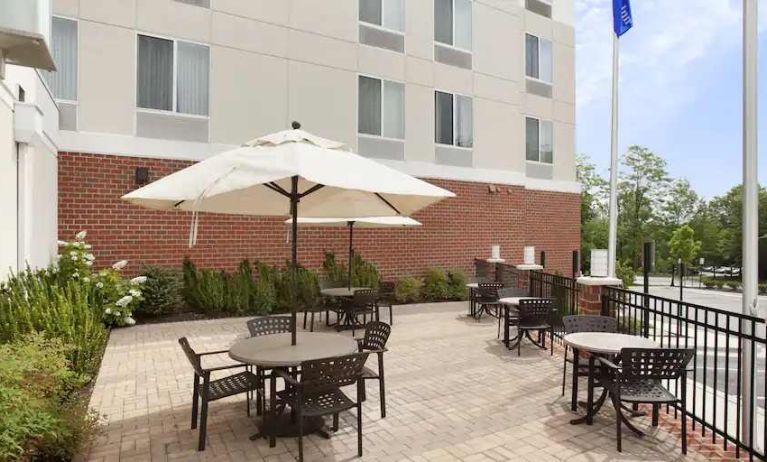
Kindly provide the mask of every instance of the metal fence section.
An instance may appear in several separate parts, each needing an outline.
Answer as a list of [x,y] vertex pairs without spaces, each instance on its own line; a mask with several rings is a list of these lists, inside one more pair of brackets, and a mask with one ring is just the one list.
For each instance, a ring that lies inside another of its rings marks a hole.
[[[688,393],[687,411],[694,429],[698,428],[702,436],[709,436],[713,443],[720,442],[725,450],[735,445],[736,457],[741,457],[741,452],[747,452],[749,459],[764,458],[767,445],[767,414],[765,410],[765,397],[767,393],[767,383],[765,371],[765,351],[767,344],[764,320],[756,317],[614,287],[604,287],[602,295],[602,314],[615,317],[622,332],[652,338],[662,347],[694,349],[696,353],[691,364],[692,370],[688,377],[692,391]],[[750,352],[750,364],[741,364],[744,352]],[[676,418],[680,410],[675,407],[667,407],[666,412],[673,412]],[[743,389],[752,390],[753,397],[741,395]]]
[[562,317],[568,315],[580,313],[578,301],[579,297],[579,290],[576,279],[554,274],[537,271],[529,271],[529,292],[532,297],[551,298],[556,308],[553,319],[555,335],[560,341],[563,334]]

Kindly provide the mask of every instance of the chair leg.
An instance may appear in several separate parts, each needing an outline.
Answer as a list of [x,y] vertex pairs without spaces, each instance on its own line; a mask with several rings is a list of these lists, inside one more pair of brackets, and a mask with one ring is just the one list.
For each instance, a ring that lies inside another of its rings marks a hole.
[[386,418],[386,414],[385,393],[385,380],[382,374],[379,379],[380,397],[380,406],[381,418]]
[[565,394],[566,381],[567,367],[567,358],[566,358],[568,350],[568,345],[565,345],[564,357],[563,364],[563,369],[562,390],[562,396],[566,395]]
[[659,422],[659,413],[660,405],[658,404],[653,404],[652,413],[652,425],[653,427],[657,427]]
[[553,356],[554,342],[554,334],[553,327],[551,327],[549,331],[550,341],[550,356]]
[[393,306],[391,305],[389,305],[389,314],[390,326],[393,325]]
[[276,439],[274,431],[270,427],[274,425],[272,422],[273,418],[275,421],[277,417],[276,410],[276,375],[273,373],[270,380],[269,407],[265,413],[265,417],[268,417],[269,423],[265,427],[270,430],[269,432],[269,447],[272,448],[276,446]]
[[358,403],[357,408],[357,434],[358,456],[362,457],[363,453],[362,444],[362,408],[361,403]]
[[298,444],[299,458],[299,462],[303,462],[303,417],[301,412],[299,411],[297,415],[298,431]]
[[256,412],[257,416],[262,415],[263,411],[263,400],[262,393],[266,394],[265,393],[265,385],[263,376],[263,372],[260,368],[256,367],[257,386],[256,393]]
[[338,413],[334,413],[333,415],[333,419],[332,430],[335,432],[337,432],[339,427],[339,415]]
[[520,337],[517,343],[518,357],[521,356],[521,349],[522,337],[523,331],[518,326],[519,332],[520,333],[518,333]]
[[313,332],[314,326],[314,322],[315,312],[313,311],[311,312],[310,323],[311,323],[310,328],[310,332]]
[[687,425],[686,427],[687,419],[686,405],[687,401],[687,384],[686,373],[683,373],[681,377],[681,423],[682,451],[683,455],[687,455]]
[[206,443],[207,424],[208,404],[208,398],[207,394],[208,385],[208,381],[207,376],[203,384],[202,396],[202,400],[200,420],[199,440],[198,445],[198,451],[204,451]]
[[614,396],[612,398],[616,414],[616,428],[617,450],[618,452],[622,452],[622,415],[620,405],[620,399]]
[[193,392],[192,415],[191,425],[191,429],[197,429],[198,417],[199,393],[199,376],[195,373],[194,377]]
[[325,313],[326,321],[326,326],[329,327],[330,325],[330,321],[329,314],[330,310],[326,309]]

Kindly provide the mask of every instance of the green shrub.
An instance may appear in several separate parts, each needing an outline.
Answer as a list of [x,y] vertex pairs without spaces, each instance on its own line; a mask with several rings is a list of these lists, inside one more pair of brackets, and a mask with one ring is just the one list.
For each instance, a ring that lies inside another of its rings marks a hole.
[[450,296],[450,288],[448,285],[447,275],[444,270],[436,268],[431,268],[427,273],[424,279],[423,287],[421,292],[424,300],[433,302],[447,300]]
[[0,445],[0,460],[71,460],[92,440],[97,431],[98,421],[96,415],[88,409],[87,397],[79,391],[90,378],[72,370],[66,357],[71,356],[71,347],[58,340],[47,339],[41,334],[30,334],[10,343],[0,344]]
[[449,294],[449,298],[453,300],[468,300],[468,289],[466,285],[468,281],[467,276],[462,271],[449,271],[447,274],[447,279]]
[[739,281],[730,280],[726,282],[726,286],[730,289],[732,290],[736,290],[739,289],[741,285],[740,281]]
[[714,287],[717,289],[722,289],[724,286],[726,282],[725,280],[721,279],[716,279],[716,277],[713,281]]
[[635,276],[635,272],[631,265],[628,261],[626,262],[617,261],[616,270],[616,277],[621,280],[624,288],[628,288],[634,285]]
[[758,286],[758,292],[761,294],[767,294],[767,283],[759,283]]
[[90,286],[77,280],[70,280],[61,285],[58,281],[58,274],[51,270],[27,270],[12,277],[0,285],[0,342],[12,342],[20,340],[30,333],[39,332],[44,333],[47,338],[57,338],[72,348],[68,352],[68,357],[75,372],[93,375],[97,371],[108,336],[107,331],[102,322],[102,315],[99,309],[94,307],[94,293],[90,290]]
[[406,277],[397,281],[395,288],[395,297],[398,302],[403,303],[414,303],[419,301],[421,297],[421,288],[423,287],[423,283],[419,280],[412,277]]
[[155,266],[145,266],[141,272],[141,276],[145,277],[146,279],[142,287],[142,299],[139,303],[136,310],[136,314],[147,316],[156,316],[165,315],[177,311],[182,302],[181,292],[182,288],[182,284],[178,272],[171,270]]
[[[364,287],[377,288],[380,281],[380,276],[378,271],[374,264],[362,258],[361,254],[355,253],[352,260],[353,264],[352,271],[352,286],[359,287]],[[329,281],[341,287],[349,284],[348,266],[338,262],[334,254],[326,251],[323,263],[323,269]]]
[[709,277],[706,277],[702,279],[702,281],[703,285],[707,288],[713,288],[715,287],[715,283],[714,279]]

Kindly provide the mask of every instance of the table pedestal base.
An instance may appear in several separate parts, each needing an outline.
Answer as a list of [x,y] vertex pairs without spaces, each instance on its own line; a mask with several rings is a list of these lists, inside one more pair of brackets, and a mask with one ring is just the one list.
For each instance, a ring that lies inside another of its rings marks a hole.
[[[272,422],[267,426],[262,422],[259,426],[259,432],[250,436],[250,440],[254,441],[260,438],[267,438],[272,434],[277,437],[298,437],[299,434],[297,422],[292,422],[290,414],[284,414],[277,417],[277,422]],[[317,434],[329,440],[330,434],[324,430],[325,425],[323,417],[304,417],[304,436],[312,434]]]

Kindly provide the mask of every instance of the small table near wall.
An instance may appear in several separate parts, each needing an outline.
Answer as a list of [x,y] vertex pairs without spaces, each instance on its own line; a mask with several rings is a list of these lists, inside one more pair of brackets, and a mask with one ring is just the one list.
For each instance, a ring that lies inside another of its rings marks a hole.
[[497,301],[503,306],[503,321],[504,325],[503,334],[503,342],[507,348],[511,349],[515,347],[522,337],[520,330],[514,339],[510,339],[509,330],[509,322],[512,315],[518,315],[518,307],[521,299],[536,299],[540,297],[507,297],[505,298],[501,298]]
[[469,290],[469,312],[468,317],[474,317],[475,315],[476,304],[475,301],[476,296],[476,292],[479,286],[479,282],[472,282],[465,285]]
[[[368,289],[368,287],[336,287],[334,288],[327,288],[320,291],[321,295],[329,297],[346,299],[354,297],[354,291]],[[342,317],[337,321],[336,326],[340,329],[352,329],[352,327],[356,327],[356,318],[349,308],[350,304],[343,302],[340,304],[344,311]]]
[[[274,334],[248,338],[237,341],[229,350],[229,356],[236,361],[266,369],[279,368],[291,368],[300,366],[302,362],[324,358],[348,355],[358,351],[358,344],[353,338],[339,334],[329,333],[297,332],[296,345],[291,345],[291,334]],[[262,436],[272,434],[276,436],[298,436],[297,425],[292,422],[289,415],[275,416],[276,421],[270,423],[268,428],[262,423],[257,434],[250,437],[252,441]],[[324,420],[320,417],[305,420],[305,434],[318,433],[327,438],[328,434],[323,430]],[[277,381],[274,376],[271,381]]]
[[[622,348],[656,348],[660,346],[654,341],[647,338],[627,334],[598,332],[581,332],[564,335],[563,341],[573,349],[573,364],[571,409],[576,412],[577,406],[579,358],[580,352],[590,352],[589,359],[588,396],[586,405],[587,415],[570,421],[574,425],[584,423],[591,425],[593,421],[593,417],[599,410],[607,398],[607,391],[603,390],[602,395],[594,403],[593,388],[595,363],[597,355],[614,356],[620,354]],[[633,431],[641,433],[629,422],[624,419],[624,423]]]

